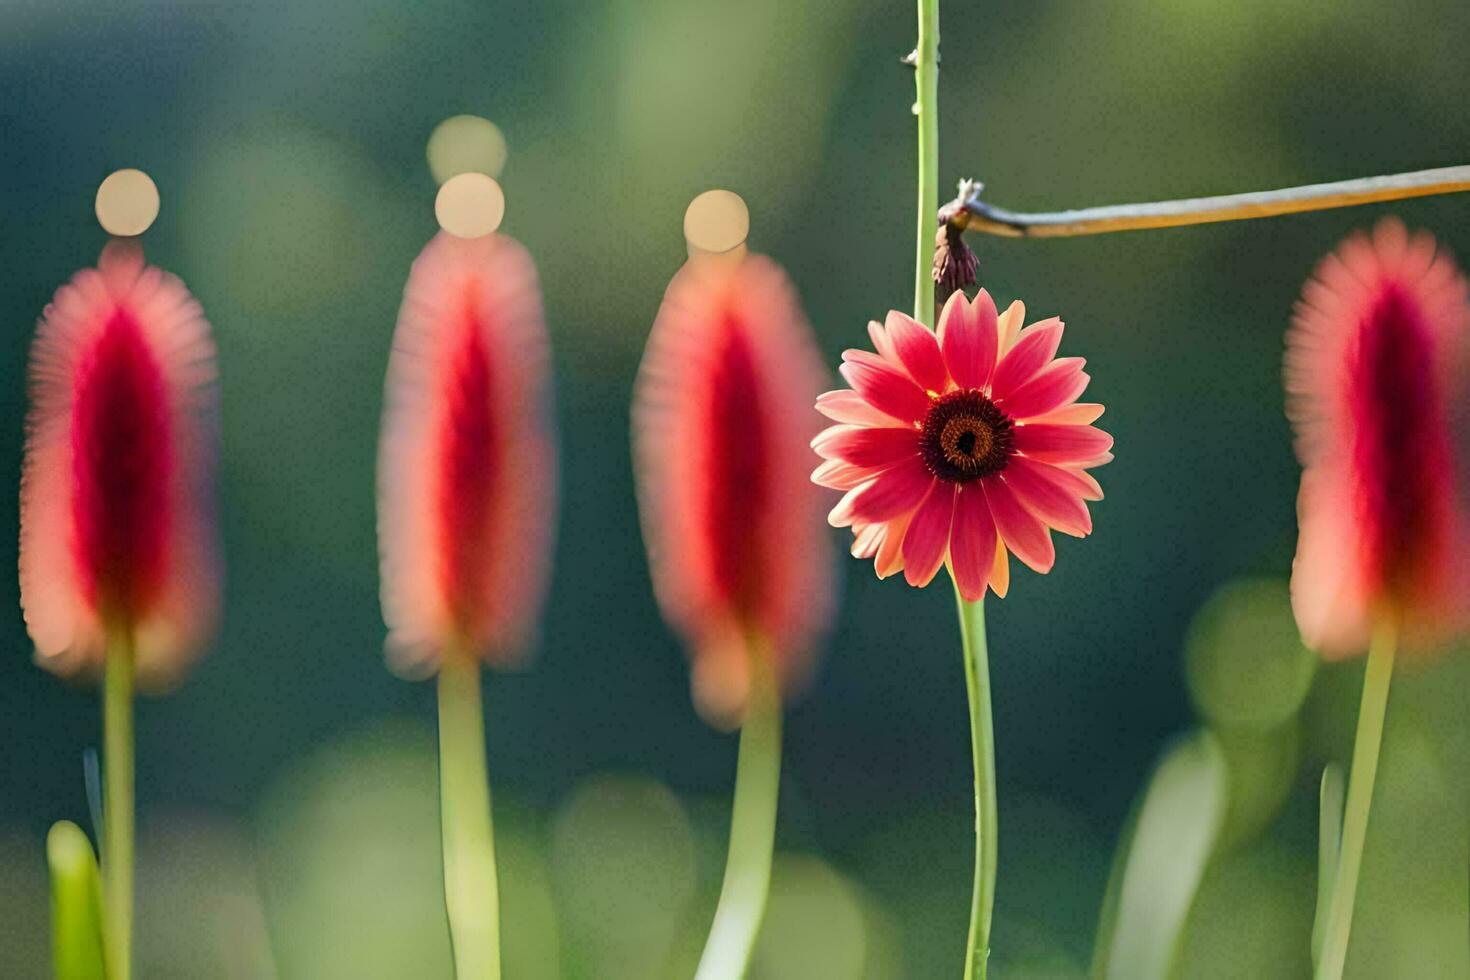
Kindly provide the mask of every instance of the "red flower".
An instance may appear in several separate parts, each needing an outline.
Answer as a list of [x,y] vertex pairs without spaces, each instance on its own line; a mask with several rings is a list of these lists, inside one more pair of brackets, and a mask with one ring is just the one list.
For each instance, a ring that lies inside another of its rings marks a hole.
[[820,519],[822,501],[806,478],[808,441],[819,425],[810,405],[825,376],[794,291],[779,268],[765,257],[751,256],[735,262],[712,260],[690,263],[671,282],[651,335],[634,396],[634,446],[643,526],[656,592],[664,614],[692,647],[694,696],[706,718],[725,725],[742,717],[750,680],[748,659],[753,644],[769,651],[787,693],[808,674],[815,637],[827,625],[832,605],[830,546]]
[[1090,425],[1103,413],[1102,405],[1076,403],[1089,381],[1082,358],[1055,358],[1064,328],[1056,317],[1021,328],[1025,309],[1018,301],[1000,318],[988,293],[982,289],[972,303],[956,292],[943,308],[937,335],[906,315],[892,311],[884,324],[869,324],[876,352],[846,350],[841,371],[853,388],[822,394],[816,407],[835,422],[811,443],[826,461],[812,475],[815,483],[847,492],[828,517],[832,525],[854,528],[853,555],[873,558],[880,578],[903,570],[910,585],[926,586],[946,562],[965,600],[979,601],[987,585],[1002,597],[1009,586],[1008,549],[1037,572],[1049,572],[1055,557],[1049,528],[1084,537],[1092,527],[1085,501],[1102,499],[1101,488],[1085,470],[1111,460],[1112,437]]
[[1370,236],[1357,233],[1323,261],[1305,287],[1287,341],[1285,376],[1289,414],[1297,433],[1297,452],[1304,469],[1298,502],[1300,536],[1292,580],[1293,605],[1306,643],[1330,658],[1349,656],[1365,650],[1374,618],[1393,615],[1411,640],[1431,641],[1461,621],[1468,597],[1466,517],[1457,483],[1458,453],[1450,423],[1462,376],[1465,334],[1470,321],[1466,280],[1428,234],[1410,236],[1399,220],[1385,219]]
[[499,234],[467,239],[441,232],[426,247],[413,264],[399,316],[388,369],[379,458],[379,534],[383,611],[390,631],[387,646],[391,666],[408,676],[433,673],[447,648],[503,666],[526,648],[543,600],[549,574],[556,494],[554,446],[551,426],[548,344],[533,261],[519,244]]
[[218,580],[211,500],[215,426],[215,349],[199,304],[177,278],[145,263],[140,249],[133,243],[114,242],[104,249],[96,269],[84,269],[58,291],[43,315],[31,350],[28,434],[21,492],[20,582],[25,617],[41,665],[62,675],[100,671],[108,631],[127,631],[132,634],[140,683],[159,688],[177,680],[210,631],[217,611]]

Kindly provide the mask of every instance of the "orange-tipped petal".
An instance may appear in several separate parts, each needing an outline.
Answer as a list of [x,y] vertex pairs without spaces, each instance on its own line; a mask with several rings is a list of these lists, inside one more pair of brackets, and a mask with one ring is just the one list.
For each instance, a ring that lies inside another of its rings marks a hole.
[[885,579],[903,570],[904,564],[902,553],[902,544],[913,516],[911,512],[895,518],[884,526],[887,532],[874,556],[874,565],[875,573],[879,579]]
[[990,573],[989,586],[992,592],[999,598],[1005,598],[1008,592],[1010,577],[1008,551],[1003,540],[997,537],[995,550],[994,563]]
[[[812,409],[825,378],[811,333],[785,275],[767,258],[752,255],[734,264],[693,263],[672,281],[651,334],[635,390],[633,434],[641,515],[657,597],[666,618],[684,636],[694,658],[697,703],[710,721],[724,724],[732,705],[743,711],[744,688],[716,696],[706,683],[743,675],[744,665],[712,665],[711,658],[745,657],[754,634],[771,650],[785,690],[790,693],[807,675],[818,636],[827,627],[832,606],[832,551],[822,519],[824,496],[808,479],[811,442],[822,421]],[[867,466],[863,460],[897,461],[896,454],[861,451],[836,438],[848,465]],[[868,355],[876,369],[920,396],[912,381],[875,355]],[[877,428],[908,439],[912,455],[912,430]]]
[[547,340],[534,264],[520,244],[499,234],[469,239],[442,233],[430,241],[412,266],[396,328],[387,376],[378,471],[378,524],[384,618],[389,628],[387,650],[391,667],[408,677],[434,672],[446,650],[482,657],[494,665],[506,665],[527,649],[543,599],[549,572],[556,494]]
[[199,304],[177,278],[147,264],[135,242],[114,242],[104,249],[96,269],[84,269],[59,291],[44,313],[31,351],[28,435],[21,493],[20,578],[22,607],[41,665],[62,675],[95,674],[101,666],[106,631],[115,628],[132,632],[139,684],[155,690],[175,683],[206,642],[218,609],[218,570],[212,499],[216,428],[215,349]]
[[1014,346],[1023,328],[1025,316],[1025,305],[1019,300],[1015,300],[1005,311],[999,315],[997,320],[998,352],[1000,357],[1004,357]]

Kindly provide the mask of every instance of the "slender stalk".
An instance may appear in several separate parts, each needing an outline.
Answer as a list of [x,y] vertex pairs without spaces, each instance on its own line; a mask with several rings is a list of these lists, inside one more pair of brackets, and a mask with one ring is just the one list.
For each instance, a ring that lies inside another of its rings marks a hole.
[[1338,868],[1329,908],[1320,962],[1316,974],[1317,980],[1340,980],[1344,969],[1358,881],[1378,761],[1397,640],[1397,624],[1386,616],[1375,629],[1367,660],[1344,815]]
[[959,196],[939,211],[939,219],[965,229],[1006,237],[1065,237],[1260,218],[1426,196],[1470,191],[1470,165],[1466,165],[1249,193],[1041,213],[1014,212],[986,203],[980,196],[983,185],[969,180],[961,184]]
[[[993,727],[983,604],[965,602],[956,589],[970,716],[976,811],[975,867],[964,976],[965,980],[984,980],[987,970],[997,854],[997,823]],[[918,118],[918,197],[914,316],[917,321],[934,326],[934,284],[932,276],[933,216],[937,207],[938,165],[938,133],[937,90],[939,23],[938,0],[918,0],[918,43],[912,57],[916,75],[917,98],[913,108]]]
[[134,742],[133,709],[135,654],[133,636],[129,628],[116,626],[109,629],[105,656],[103,714],[104,790],[105,795],[102,854],[102,884],[105,949],[109,980],[129,980],[131,973],[131,947],[134,893]]
[[[966,980],[982,980],[986,977],[995,883],[997,821],[992,719],[987,650],[982,602],[966,603],[956,589],[970,716],[976,811],[975,867],[964,976]],[[932,278],[933,216],[937,206],[938,164],[937,84],[939,27],[938,0],[918,0],[918,42],[912,58],[916,74],[917,98],[913,109],[918,118],[918,197],[914,316],[920,323],[934,325],[934,283]]]
[[764,914],[768,894],[774,846],[781,754],[781,705],[768,651],[758,644],[751,654],[751,685],[746,717],[741,731],[728,858],[721,891],[711,930],[696,972],[696,980],[738,980],[746,974]]
[[461,980],[497,980],[501,976],[499,902],[486,757],[479,661],[461,651],[446,651],[438,681],[441,813],[445,893],[456,975]]
[[963,657],[970,714],[976,817],[975,869],[964,975],[965,980],[985,980],[987,969],[997,861],[997,816],[993,726],[983,602],[966,602],[955,588],[961,630]]
[[914,315],[919,322],[933,326],[935,296],[931,265],[934,243],[934,215],[938,207],[938,124],[937,101],[939,24],[938,17],[938,0],[918,0],[918,42],[912,57],[916,82],[916,99],[913,109],[917,118],[918,140],[918,191]]

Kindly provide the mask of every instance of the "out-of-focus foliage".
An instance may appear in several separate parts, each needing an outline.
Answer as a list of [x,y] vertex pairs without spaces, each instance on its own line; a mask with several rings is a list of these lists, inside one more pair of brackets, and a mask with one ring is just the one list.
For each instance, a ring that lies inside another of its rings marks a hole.
[[1309,689],[1318,661],[1301,643],[1292,614],[1285,580],[1264,578],[1232,582],[1215,594],[1197,615],[1186,640],[1186,675],[1191,697],[1204,719],[1217,727],[1260,732],[1283,724],[1294,717]]
[[1173,974],[1173,966],[1194,899],[1216,846],[1228,805],[1229,780],[1223,751],[1211,735],[1201,732],[1178,743],[1164,754],[1142,797],[1105,901],[1098,936],[1098,953],[1093,966],[1094,974],[1119,980],[1164,980]]
[[46,844],[47,860],[50,872],[51,911],[51,967],[56,980],[103,980],[105,974],[100,903],[100,881],[96,856],[90,841],[80,827],[69,821],[58,821],[48,834]]
[[[425,143],[439,121],[462,112],[490,118],[506,137],[506,225],[538,258],[555,347],[565,492],[546,641],[529,671],[487,680],[487,735],[508,920],[507,975],[586,977],[602,944],[648,935],[668,959],[645,976],[688,976],[717,894],[735,742],[702,726],[688,701],[686,666],[649,593],[631,488],[626,400],[664,286],[685,255],[679,224],[690,197],[714,185],[736,189],[751,206],[752,244],[789,268],[830,361],[911,292],[913,167],[912,5],[865,0],[799,4],[710,0],[463,0],[221,4],[20,0],[0,6],[0,319],[3,323],[0,472],[18,474],[29,329],[53,290],[102,246],[91,211],[96,184],[111,168],[141,166],[158,181],[163,209],[144,246],[198,293],[218,333],[222,403],[221,514],[229,571],[220,642],[176,696],[139,705],[139,951],[153,976],[445,976],[448,952],[439,882],[431,686],[400,683],[381,667],[372,474],[387,347],[408,264],[435,229]],[[1325,763],[1348,758],[1362,664],[1308,668],[1275,614],[1240,613],[1244,639],[1210,653],[1190,618],[1225,581],[1289,572],[1297,475],[1280,396],[1281,334],[1304,277],[1339,236],[1385,212],[1377,209],[1065,242],[972,241],[991,292],[1068,321],[1068,349],[1086,356],[1118,447],[1088,541],[1063,540],[1050,576],[1017,571],[1008,599],[988,605],[1001,806],[994,977],[1084,975],[1116,841],[1165,744],[1197,723],[1190,690],[1224,754],[1230,787],[1224,833],[1195,897],[1178,963],[1185,977],[1306,973],[1315,885],[1318,783]],[[997,204],[1045,209],[1270,187],[1468,161],[1463,65],[1470,8],[1456,0],[1239,0],[943,0],[942,176],[983,178]],[[817,927],[772,927],[757,965],[774,977],[806,961],[813,935],[865,923],[863,978],[953,976],[963,951],[974,830],[964,694],[951,599],[940,587],[919,594],[849,562],[844,619],[810,694],[789,715],[775,906]],[[1465,976],[1470,802],[1470,657],[1408,663],[1395,681],[1349,969],[1351,976]],[[96,699],[35,670],[18,612],[7,621],[0,669],[0,977],[44,977],[48,943],[45,832],[59,818],[87,825],[80,755],[99,738]],[[1409,201],[1392,209],[1470,256],[1469,201]],[[623,840],[660,870],[620,865]],[[224,949],[241,972],[210,974]],[[0,517],[16,526],[13,478]]]

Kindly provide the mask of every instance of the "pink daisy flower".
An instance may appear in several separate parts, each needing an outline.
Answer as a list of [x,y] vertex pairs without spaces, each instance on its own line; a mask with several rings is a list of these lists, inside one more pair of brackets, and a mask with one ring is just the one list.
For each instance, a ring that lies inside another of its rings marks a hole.
[[555,461],[551,422],[548,344],[534,263],[521,245],[500,234],[466,239],[440,232],[413,262],[396,328],[388,369],[378,471],[381,590],[390,665],[408,677],[434,673],[446,649],[505,665],[525,649],[543,602],[549,573],[556,495]]
[[822,495],[807,479],[808,443],[820,423],[809,406],[825,383],[825,371],[791,285],[777,265],[762,256],[750,256],[731,264],[717,260],[691,262],[671,282],[651,335],[634,394],[633,436],[641,514],[656,594],[665,615],[691,646],[695,701],[707,719],[724,726],[740,721],[750,686],[749,657],[753,635],[773,659],[778,680],[788,694],[806,678],[816,637],[826,627],[832,608],[832,555],[821,520]]
[[987,586],[1003,597],[1009,585],[1008,552],[1039,573],[1049,572],[1055,557],[1050,528],[1081,537],[1093,527],[1085,501],[1102,499],[1101,487],[1085,470],[1111,460],[1112,437],[1091,425],[1104,412],[1101,405],[1076,402],[1089,381],[1082,358],[1055,358],[1064,327],[1056,317],[1022,328],[1025,307],[1017,301],[999,318],[990,295],[982,289],[973,302],[956,292],[943,307],[937,335],[905,314],[891,311],[885,324],[870,323],[869,330],[876,352],[844,351],[841,372],[853,389],[828,392],[817,399],[817,409],[837,423],[819,434],[811,446],[826,460],[811,476],[817,484],[846,492],[828,518],[833,527],[852,526],[854,556],[873,559],[880,578],[902,571],[910,585],[925,586],[945,564],[967,602],[981,599]]
[[109,630],[131,633],[139,684],[154,688],[171,686],[200,651],[214,623],[219,598],[211,493],[216,435],[215,347],[200,305],[176,277],[146,264],[137,243],[117,241],[104,248],[97,267],[79,271],[45,309],[31,350],[28,434],[22,480],[19,574],[22,606],[40,665],[60,675],[100,674]]
[[1361,653],[1367,646],[1373,619],[1395,616],[1408,638],[1428,642],[1462,620],[1470,587],[1465,556],[1470,553],[1464,502],[1456,483],[1462,461],[1449,423],[1462,388],[1466,332],[1470,319],[1466,280],[1428,233],[1410,235],[1398,219],[1384,219],[1371,235],[1355,234],[1324,260],[1306,285],[1287,338],[1285,382],[1303,473],[1298,501],[1300,535],[1292,578],[1293,609],[1306,642],[1330,659]]

